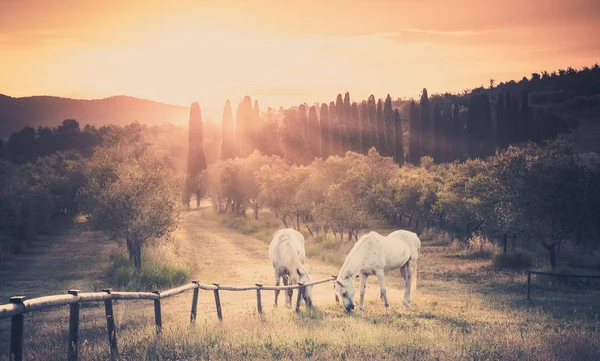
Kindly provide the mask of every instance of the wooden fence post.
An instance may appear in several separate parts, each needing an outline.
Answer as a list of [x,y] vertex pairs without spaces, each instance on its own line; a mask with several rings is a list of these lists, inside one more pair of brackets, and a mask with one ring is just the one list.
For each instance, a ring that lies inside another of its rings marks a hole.
[[258,286],[257,293],[257,310],[259,314],[262,314],[262,309],[261,294],[261,290],[263,286],[263,284],[256,284],[257,288]]
[[191,308],[190,322],[193,326],[194,325],[196,320],[197,314],[197,306],[199,291],[199,284],[198,286],[199,281],[192,281],[196,286],[193,291],[192,303]]
[[298,312],[299,312],[302,298],[302,294],[304,293],[305,287],[302,283],[298,283],[298,284],[300,287],[298,290],[297,300],[296,305],[295,311]]
[[214,291],[214,293],[216,308],[218,317],[221,322],[222,320],[222,312],[220,299],[219,292],[219,284],[215,283],[212,284],[217,287],[216,288]]
[[[24,330],[24,315],[22,312],[21,314],[15,315],[11,317],[11,325],[10,348],[10,354],[9,359],[12,361],[23,361]],[[10,303],[17,304],[22,304],[26,300],[26,296],[15,296],[10,298]]]
[[[106,318],[108,334],[108,339],[110,350],[111,356],[111,360],[115,360],[118,353],[116,332],[115,325],[112,298],[104,300]],[[104,289],[103,291],[111,295],[111,289]]]
[[[69,305],[70,310],[69,317],[69,346],[68,361],[76,361],[78,358],[79,344],[78,346],[79,334],[79,323],[80,303],[76,302]],[[68,291],[68,294],[72,295],[77,297],[80,291],[73,289]]]
[[530,299],[531,281],[531,272],[529,271],[527,271],[527,299],[528,303],[531,299]]
[[157,335],[160,335],[162,330],[162,319],[161,310],[160,295],[160,291],[156,290],[151,293],[153,293],[160,297],[159,298],[154,300],[154,306],[155,322]]

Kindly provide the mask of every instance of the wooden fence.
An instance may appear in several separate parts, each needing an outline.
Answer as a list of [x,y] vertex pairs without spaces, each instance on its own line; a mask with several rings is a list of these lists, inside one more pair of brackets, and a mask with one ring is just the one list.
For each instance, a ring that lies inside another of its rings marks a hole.
[[588,275],[584,275],[566,274],[546,272],[537,271],[533,271],[529,270],[527,273],[527,302],[531,301],[531,276],[532,274],[548,276],[556,277],[571,278],[597,279],[600,279],[600,276]]
[[262,314],[261,291],[269,291],[299,289],[295,309],[298,313],[302,299],[301,295],[306,287],[333,281],[337,278],[333,276],[328,278],[303,284],[284,286],[265,286],[258,284],[251,286],[227,286],[216,284],[204,284],[197,281],[175,288],[164,291],[142,292],[116,292],[106,289],[101,292],[81,292],[77,290],[69,290],[67,294],[47,296],[31,299],[21,296],[11,297],[8,304],[0,305],[0,319],[11,317],[10,340],[10,360],[23,361],[24,327],[24,314],[37,311],[51,307],[69,305],[69,338],[68,361],[74,361],[78,359],[79,330],[79,322],[80,304],[87,302],[104,302],[108,335],[108,341],[112,360],[116,359],[118,347],[112,300],[153,300],[156,331],[159,336],[162,328],[161,300],[189,291],[193,291],[190,316],[190,323],[194,324],[196,319],[199,290],[213,291],[215,300],[217,314],[219,321],[223,319],[219,291],[247,291],[256,290],[258,314]]

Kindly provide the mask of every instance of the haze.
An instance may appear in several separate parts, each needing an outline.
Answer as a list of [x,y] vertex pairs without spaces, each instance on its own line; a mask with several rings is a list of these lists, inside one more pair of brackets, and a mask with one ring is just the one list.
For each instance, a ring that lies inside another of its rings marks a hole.
[[459,91],[479,84],[488,86],[490,77],[499,82],[522,77],[533,72],[594,64],[600,57],[600,15],[600,2],[592,0],[558,1],[544,0],[526,1],[509,0],[501,1],[358,1],[155,1],[99,2],[27,0],[1,0],[0,5],[0,92],[13,96],[50,95],[80,98],[95,98],[124,94],[169,103],[186,105],[199,100],[203,107],[220,109],[228,98],[235,103],[246,94],[260,101],[262,107],[329,101],[337,93],[348,91],[357,99],[390,93],[395,97],[414,96],[425,86],[432,92]]

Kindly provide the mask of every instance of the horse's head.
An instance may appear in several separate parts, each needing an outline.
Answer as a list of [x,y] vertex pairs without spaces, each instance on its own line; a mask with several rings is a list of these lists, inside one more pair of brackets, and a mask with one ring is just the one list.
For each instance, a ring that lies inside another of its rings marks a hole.
[[336,280],[336,289],[342,300],[344,307],[347,312],[351,312],[354,308],[354,297],[355,295],[354,280],[351,274],[349,277],[338,277]]
[[[297,271],[299,276],[298,282],[304,284],[311,282],[311,276],[310,274],[311,270],[302,269],[302,270],[298,269]],[[312,292],[312,286],[306,286],[308,287],[304,287],[304,291],[302,295],[302,297],[306,303],[307,307],[312,307],[312,300],[311,296]]]

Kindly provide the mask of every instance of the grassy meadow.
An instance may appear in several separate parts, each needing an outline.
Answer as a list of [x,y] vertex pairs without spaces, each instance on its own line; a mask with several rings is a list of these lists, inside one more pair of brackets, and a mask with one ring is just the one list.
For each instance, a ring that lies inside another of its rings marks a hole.
[[[449,235],[429,230],[422,234],[423,246],[419,266],[418,290],[410,309],[400,307],[403,288],[398,271],[386,276],[391,306],[386,310],[378,297],[378,286],[374,279],[369,280],[365,309],[348,315],[335,302],[329,285],[315,286],[313,292],[319,292],[321,297],[313,310],[302,309],[298,314],[284,307],[271,308],[271,292],[263,295],[264,315],[257,314],[253,293],[223,293],[224,321],[218,322],[211,292],[201,292],[198,320],[194,328],[188,325],[190,293],[163,301],[163,331],[160,337],[155,336],[151,302],[116,302],[115,307],[118,328],[119,360],[371,360],[394,359],[431,360],[591,360],[600,358],[600,292],[595,289],[550,285],[534,278],[533,302],[526,303],[526,275],[522,272],[496,269],[491,257],[455,245]],[[188,255],[193,261],[172,259],[170,264],[178,264],[203,281],[221,280],[223,284],[248,284],[258,276],[248,271],[252,267],[266,284],[273,284],[268,262],[263,253],[273,233],[280,225],[268,211],[259,220],[215,214],[204,209],[186,212],[181,230],[176,233],[181,254]],[[29,360],[65,359],[68,312],[67,308],[26,316],[26,352]],[[109,360],[102,306],[86,304],[82,309],[80,360]],[[322,274],[332,274],[340,266],[353,243],[329,239],[307,241],[308,263]],[[105,272],[94,277],[108,277],[113,267],[111,252],[103,252],[114,246],[108,243],[94,251],[106,254],[92,258],[104,266]],[[3,320],[3,350],[8,351],[7,320]],[[226,243],[231,253],[211,253],[209,262],[209,251]],[[246,277],[223,273],[237,266],[242,273],[251,273]],[[38,282],[36,290],[42,294],[57,293]],[[375,223],[373,228],[385,233],[391,229]],[[4,351],[1,360],[8,360]]]

